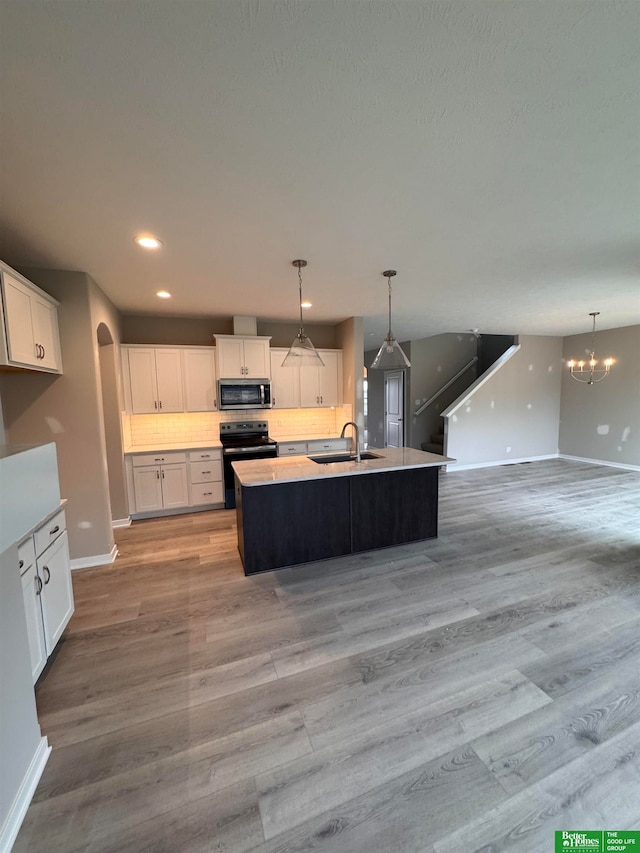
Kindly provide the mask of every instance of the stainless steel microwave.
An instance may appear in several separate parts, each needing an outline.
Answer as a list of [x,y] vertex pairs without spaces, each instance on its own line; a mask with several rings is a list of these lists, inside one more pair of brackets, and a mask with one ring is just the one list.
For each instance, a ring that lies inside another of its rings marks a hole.
[[219,380],[219,410],[243,410],[271,408],[272,404],[270,380],[237,379],[231,380]]

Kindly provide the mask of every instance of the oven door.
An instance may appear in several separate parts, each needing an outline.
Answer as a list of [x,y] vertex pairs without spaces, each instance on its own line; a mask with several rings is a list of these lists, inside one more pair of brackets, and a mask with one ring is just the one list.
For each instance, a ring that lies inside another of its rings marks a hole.
[[219,406],[221,410],[243,410],[271,408],[271,394],[270,383],[266,380],[262,382],[237,380],[235,381],[219,380]]
[[235,485],[234,472],[232,466],[233,461],[273,458],[277,457],[277,446],[273,445],[268,447],[262,446],[252,448],[248,447],[242,448],[236,447],[223,449],[223,469],[225,496],[225,508],[229,509],[236,507],[235,496]]

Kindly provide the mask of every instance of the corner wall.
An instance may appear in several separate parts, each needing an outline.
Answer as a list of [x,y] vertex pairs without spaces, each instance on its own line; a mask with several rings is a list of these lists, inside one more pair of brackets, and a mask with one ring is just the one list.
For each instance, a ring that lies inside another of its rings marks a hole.
[[498,371],[466,398],[448,418],[447,429],[446,455],[456,458],[459,467],[487,464],[502,464],[517,461],[557,455],[560,409],[562,350],[562,339],[557,337],[519,336],[520,348]]
[[[595,350],[597,360],[613,356],[615,362],[610,375],[601,382],[590,386],[572,378],[567,368],[563,369],[559,443],[560,454],[624,465],[640,465],[640,326],[636,325],[616,329],[596,331]],[[588,358],[591,341],[591,333],[564,338],[563,360]]]
[[117,311],[87,274],[79,272],[39,270],[24,270],[26,276],[61,303],[58,309],[63,369],[63,376],[11,373],[0,376],[0,387],[7,440],[12,443],[40,444],[55,441],[57,449],[61,494],[69,500],[66,510],[71,559],[81,561],[109,557],[114,551],[108,476],[107,470],[97,334],[97,326],[101,322],[108,326],[115,344],[119,343],[120,330]]
[[364,346],[363,319],[359,317],[352,317],[336,326],[336,336],[337,348],[342,349],[343,381],[343,406],[350,406],[352,413],[350,417],[359,427],[362,435],[364,428],[364,409],[363,394],[364,366],[363,362]]

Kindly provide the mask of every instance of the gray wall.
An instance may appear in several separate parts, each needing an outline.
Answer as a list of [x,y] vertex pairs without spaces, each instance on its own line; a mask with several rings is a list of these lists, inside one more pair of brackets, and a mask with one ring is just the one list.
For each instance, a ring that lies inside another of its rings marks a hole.
[[0,376],[0,386],[7,439],[10,443],[56,443],[62,496],[68,499],[67,518],[71,559],[83,559],[110,553],[114,545],[112,528],[101,390],[97,332],[99,323],[107,325],[117,346],[121,337],[117,311],[88,275],[80,272],[25,270],[24,274],[61,303],[58,309],[63,367],[63,376],[14,373]]
[[[122,343],[135,344],[148,344],[214,346],[214,334],[233,334],[233,319],[229,317],[189,318],[125,314],[122,318]],[[282,323],[259,321],[256,326],[258,335],[270,336],[272,347],[290,347],[299,327],[297,323]],[[305,325],[305,329],[316,347],[333,349],[339,347],[336,341],[336,328],[331,325]]]
[[377,349],[365,352],[364,357],[364,363],[367,368],[368,398],[368,413],[366,422],[368,442],[369,446],[383,448],[384,442],[384,371],[369,369],[377,353]]
[[363,319],[354,317],[344,321],[338,325],[336,330],[337,348],[342,349],[343,371],[343,402],[352,406],[352,412],[353,420],[359,425],[363,437],[364,422],[363,393],[364,365],[363,366],[364,348]]
[[408,394],[410,410],[409,423],[409,433],[405,438],[406,445],[419,449],[422,443],[429,440],[430,434],[438,432],[442,423],[440,413],[462,393],[476,379],[476,368],[472,367],[419,416],[414,416],[413,412],[436,392],[472,359],[476,356],[477,344],[475,335],[448,333],[411,342],[411,367],[408,373]]
[[[563,369],[560,433],[560,453],[568,455],[621,464],[640,465],[640,325],[597,331],[595,339],[595,359],[616,358],[610,375],[601,382],[591,386],[572,380],[567,367]],[[591,333],[564,338],[563,359],[587,359],[591,341]]]
[[461,465],[496,463],[554,455],[558,452],[558,445],[562,360],[562,338],[520,335],[520,350],[492,376],[469,396],[448,420],[446,453],[458,460]]

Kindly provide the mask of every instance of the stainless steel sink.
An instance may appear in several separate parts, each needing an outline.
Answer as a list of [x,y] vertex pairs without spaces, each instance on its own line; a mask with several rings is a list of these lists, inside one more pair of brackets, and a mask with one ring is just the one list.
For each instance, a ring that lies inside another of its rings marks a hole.
[[[306,457],[310,460],[318,464],[327,464],[339,462],[357,462],[355,453],[341,453],[339,454],[326,454]],[[369,451],[365,451],[361,453],[361,461],[373,459],[382,458],[380,454],[373,453]]]

